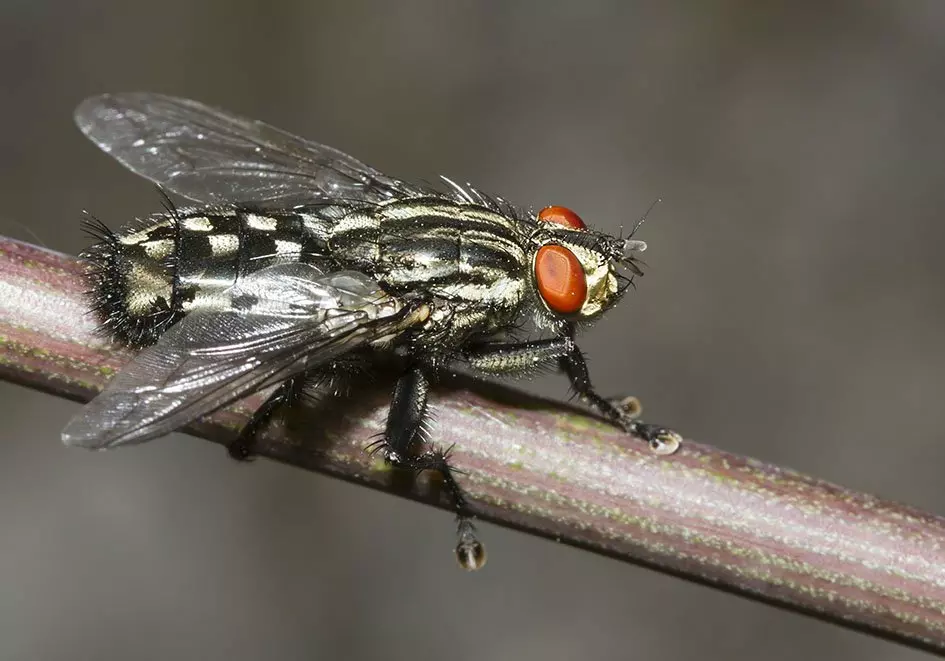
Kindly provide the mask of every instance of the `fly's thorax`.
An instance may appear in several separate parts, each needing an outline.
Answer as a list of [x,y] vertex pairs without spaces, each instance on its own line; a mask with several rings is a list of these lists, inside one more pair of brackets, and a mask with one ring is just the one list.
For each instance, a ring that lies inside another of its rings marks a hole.
[[426,292],[432,297],[458,305],[469,304],[489,308],[516,308],[523,298],[528,280],[528,259],[525,237],[515,220],[476,205],[455,203],[439,199],[417,199],[384,203],[370,210],[354,211],[335,224],[329,243],[331,256],[350,267],[364,269],[376,277],[388,290],[396,292]]

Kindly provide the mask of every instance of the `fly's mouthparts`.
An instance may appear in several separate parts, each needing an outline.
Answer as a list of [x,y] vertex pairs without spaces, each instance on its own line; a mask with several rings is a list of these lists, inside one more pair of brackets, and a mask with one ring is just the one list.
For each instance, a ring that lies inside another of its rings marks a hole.
[[623,245],[623,255],[624,259],[632,259],[632,252],[642,252],[646,250],[647,246],[646,242],[642,240],[626,239]]

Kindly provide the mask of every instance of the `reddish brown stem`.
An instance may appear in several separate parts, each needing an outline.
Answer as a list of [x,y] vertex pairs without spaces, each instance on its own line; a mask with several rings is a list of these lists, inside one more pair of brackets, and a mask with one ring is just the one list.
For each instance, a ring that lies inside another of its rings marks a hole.
[[[644,444],[581,412],[505,389],[459,380],[441,386],[430,399],[436,413],[436,442],[455,446],[453,456],[474,511],[484,519],[646,566],[939,653],[945,651],[945,519],[848,490],[780,468],[687,441],[675,456],[655,456]],[[87,316],[77,260],[8,239],[0,239],[0,378],[81,401],[91,399],[129,354],[93,337],[94,321]],[[427,477],[407,486],[363,451],[366,442],[381,430],[386,414],[387,386],[365,391],[297,433],[277,425],[261,438],[260,455],[427,502],[446,506],[446,498]],[[228,440],[247,415],[246,406],[225,410],[188,431],[215,441]]]

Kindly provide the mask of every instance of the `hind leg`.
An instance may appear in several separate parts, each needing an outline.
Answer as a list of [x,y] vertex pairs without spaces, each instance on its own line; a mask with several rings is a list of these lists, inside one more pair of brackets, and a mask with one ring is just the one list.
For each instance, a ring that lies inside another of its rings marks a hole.
[[254,454],[252,450],[255,437],[270,421],[277,412],[284,407],[296,404],[301,398],[310,375],[303,373],[292,377],[279,386],[262,405],[253,414],[249,421],[243,428],[238,437],[227,445],[228,454],[233,458],[240,461],[247,461],[253,458]]
[[303,399],[310,396],[317,398],[344,394],[349,383],[356,377],[366,372],[368,367],[365,357],[359,354],[351,354],[320,367],[296,375],[282,383],[255,412],[236,438],[227,447],[228,452],[235,460],[246,461],[253,457],[253,444],[256,436],[271,420],[280,411],[297,404]]

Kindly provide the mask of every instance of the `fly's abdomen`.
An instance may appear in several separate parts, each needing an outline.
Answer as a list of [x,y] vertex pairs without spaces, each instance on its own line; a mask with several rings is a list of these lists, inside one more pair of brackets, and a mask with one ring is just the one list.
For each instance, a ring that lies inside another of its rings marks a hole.
[[104,330],[116,340],[135,346],[151,345],[173,322],[194,309],[219,307],[229,302],[221,293],[243,275],[273,264],[288,261],[309,261],[322,253],[323,243],[308,230],[302,215],[291,213],[264,214],[239,210],[183,210],[141,220],[114,233],[97,224],[93,229],[101,241],[82,254],[91,264],[92,296]]

